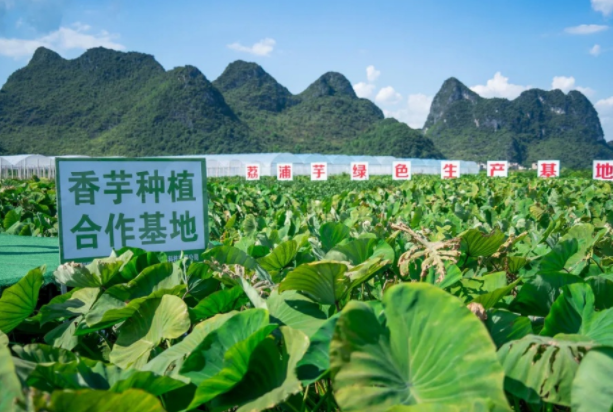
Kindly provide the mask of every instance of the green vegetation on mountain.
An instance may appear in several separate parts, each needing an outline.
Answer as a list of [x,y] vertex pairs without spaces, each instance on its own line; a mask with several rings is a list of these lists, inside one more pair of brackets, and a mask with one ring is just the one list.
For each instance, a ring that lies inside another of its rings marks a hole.
[[[257,64],[238,61],[230,64],[221,76],[211,84],[196,67],[186,66],[167,71],[149,55],[138,53],[124,53],[102,48],[90,49],[77,59],[67,61],[49,49],[39,48],[28,65],[12,74],[0,92],[0,153],[13,154],[19,153],[109,155],[128,155],[132,156],[205,153],[225,153],[273,151],[341,153],[348,145],[369,137],[361,135],[384,119],[382,111],[370,100],[357,98],[349,81],[339,73],[326,73],[300,94],[293,95]],[[420,135],[407,132],[408,142],[398,142],[404,146],[415,143],[416,147],[406,151],[418,153],[432,144]],[[382,139],[381,154],[396,151]]]
[[572,91],[566,94],[559,90],[547,91],[536,89],[527,90],[514,100],[496,98],[490,99],[482,98],[456,79],[452,78],[446,81],[434,99],[424,130],[425,134],[446,157],[467,160],[484,161],[496,159],[504,159],[526,164],[545,159],[559,159],[566,167],[588,167],[593,159],[613,159],[613,150],[606,144],[598,116],[593,106],[583,94],[577,91]]

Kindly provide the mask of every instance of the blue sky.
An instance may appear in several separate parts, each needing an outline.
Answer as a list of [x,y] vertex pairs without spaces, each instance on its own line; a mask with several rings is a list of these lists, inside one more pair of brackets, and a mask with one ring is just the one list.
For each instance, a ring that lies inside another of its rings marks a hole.
[[209,80],[214,80],[230,62],[239,59],[256,62],[293,93],[299,93],[326,71],[338,71],[347,76],[360,96],[372,99],[389,115],[416,127],[423,125],[432,98],[446,78],[454,76],[485,97],[514,98],[528,87],[569,90],[577,89],[585,93],[598,109],[608,141],[613,139],[613,0],[482,0],[328,1],[312,0],[305,2],[288,1],[136,0],[0,0],[0,85],[14,71],[26,65],[36,47],[44,44],[67,58],[74,58],[90,47],[100,46],[152,54],[167,69],[188,64],[198,67]]

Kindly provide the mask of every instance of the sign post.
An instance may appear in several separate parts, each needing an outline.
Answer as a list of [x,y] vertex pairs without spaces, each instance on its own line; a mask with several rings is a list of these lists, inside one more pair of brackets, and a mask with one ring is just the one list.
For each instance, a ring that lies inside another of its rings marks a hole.
[[411,161],[397,161],[393,163],[392,168],[393,180],[411,180]]
[[609,180],[613,180],[613,161],[609,160],[594,160],[593,165],[593,179],[598,180],[608,181]]
[[487,173],[488,177],[508,177],[508,161],[487,161]]
[[327,163],[323,163],[319,162],[321,163],[311,163],[311,180],[314,181],[326,181],[327,179]]
[[176,260],[182,252],[191,259],[197,259],[206,248],[208,241],[208,225],[206,181],[206,163],[204,159],[169,159],[63,158],[56,158],[56,173],[60,247],[60,261],[90,262],[94,259],[110,256],[111,251],[127,247],[141,248],[150,251],[167,253],[169,260]]
[[369,179],[369,175],[368,164],[367,162],[351,162],[351,180],[356,180],[360,181]]
[[454,179],[460,177],[460,161],[441,161],[441,179]]
[[538,167],[537,172],[538,178],[544,178],[559,177],[560,171],[560,162],[557,160],[547,160],[545,161],[538,161],[537,165]]

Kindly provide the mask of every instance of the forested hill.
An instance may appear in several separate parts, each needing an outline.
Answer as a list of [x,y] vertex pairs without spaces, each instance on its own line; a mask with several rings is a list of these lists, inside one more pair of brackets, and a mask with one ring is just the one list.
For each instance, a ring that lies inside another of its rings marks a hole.
[[[126,53],[100,48],[90,49],[78,58],[68,61],[49,49],[39,48],[27,66],[13,73],[0,91],[0,154],[37,153],[49,155],[71,154],[139,156],[149,155],[291,151],[440,158],[441,154],[427,137],[403,123],[384,118],[382,111],[371,101],[357,98],[349,81],[341,74],[332,72],[324,74],[299,95],[293,95],[256,64],[239,61],[230,64],[220,77],[211,83],[197,68],[190,66],[180,67],[167,71],[149,55],[134,52]],[[389,140],[390,131],[395,138]]]
[[384,119],[383,113],[372,101],[357,97],[349,81],[340,73],[326,72],[300,93],[294,95],[257,64],[241,61],[232,62],[217,79],[211,82],[194,66],[185,66],[166,71],[151,55],[94,48],[75,59],[67,60],[50,50],[40,47],[26,66],[12,74],[0,91],[0,154],[38,153],[48,155],[73,154],[139,156],[149,155],[256,152],[333,153],[472,160],[510,160],[528,165],[538,159],[560,159],[564,166],[587,167],[593,159],[613,159],[613,148],[606,144],[596,110],[581,92],[527,90],[514,100],[482,98],[455,78],[447,79],[434,99],[423,132],[392,119]]
[[590,101],[580,91],[570,91],[567,95],[559,90],[546,91],[537,89],[526,90],[514,100],[495,98],[482,98],[455,78],[449,78],[443,85],[433,101],[424,131],[446,157],[467,160],[483,161],[501,159],[527,164],[540,160],[559,159],[566,167],[588,167],[594,159],[613,159],[613,150],[605,141],[598,115]]

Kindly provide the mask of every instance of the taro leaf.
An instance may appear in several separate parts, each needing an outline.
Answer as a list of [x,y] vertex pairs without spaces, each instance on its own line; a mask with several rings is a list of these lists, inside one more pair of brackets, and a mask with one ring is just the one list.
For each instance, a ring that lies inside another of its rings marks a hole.
[[85,318],[85,323],[80,325],[76,332],[76,335],[83,335],[95,331],[107,328],[116,324],[132,316],[144,302],[167,295],[182,296],[185,290],[185,285],[179,285],[171,289],[163,289],[155,291],[148,296],[129,300],[129,297],[123,296],[123,290],[119,291],[115,297],[114,293],[118,291],[111,287],[106,293],[101,295],[88,313]]
[[350,288],[352,289],[367,281],[379,271],[391,262],[388,260],[382,260],[382,256],[377,256],[379,257],[374,257],[357,266],[353,267],[351,270],[346,273],[350,280]]
[[349,262],[353,265],[358,265],[364,262],[373,255],[375,246],[377,243],[377,239],[367,238],[359,238],[346,243],[337,245],[325,255],[324,259],[328,260],[343,261]]
[[119,329],[118,337],[110,354],[111,362],[122,368],[134,367],[138,369],[147,363],[151,350],[158,346],[163,339],[175,339],[183,335],[189,329],[190,324],[187,306],[182,299],[172,295],[165,295],[160,298],[150,299],[143,303],[135,314],[130,317]]
[[20,221],[20,216],[15,210],[11,209],[6,214],[3,221],[3,226],[6,231],[8,231],[12,226]]
[[494,345],[484,325],[456,298],[435,286],[424,283],[405,284],[391,287],[383,296],[386,324],[381,324],[372,308],[367,303],[351,301],[345,306],[338,320],[330,351],[331,367],[336,400],[343,411],[384,411],[395,405],[420,405],[443,404],[468,410],[478,401],[493,401],[495,411],[509,411],[503,388],[503,372],[497,359]]
[[613,307],[613,274],[605,274],[601,275],[588,277],[584,280],[591,286],[595,296],[595,305],[596,309],[605,309]]
[[305,292],[318,302],[322,304],[333,305],[341,299],[348,290],[350,285],[350,279],[344,275],[347,268],[345,264],[325,261],[305,264],[301,265],[288,274],[279,286],[279,292],[283,292],[289,290],[294,290]]
[[488,312],[488,316],[485,323],[495,344],[498,348],[509,341],[516,340],[533,333],[532,325],[529,318],[520,316],[514,313],[503,310],[493,310]]
[[515,298],[511,303],[510,310],[526,316],[547,316],[556,298],[559,296],[561,288],[567,285],[575,283],[582,282],[581,278],[574,275],[563,273],[549,273],[547,274],[539,274],[526,280]]
[[613,408],[613,388],[610,383],[611,377],[613,374],[613,348],[605,347],[592,349],[582,360],[572,383],[571,399],[572,409],[575,412],[610,412]]
[[75,291],[71,296],[71,298],[61,303],[49,304],[43,306],[40,310],[42,316],[40,322],[41,326],[50,321],[60,318],[69,318],[87,313],[95,301],[100,291],[100,288],[84,288]]
[[314,334],[310,336],[310,342],[308,350],[298,364],[298,376],[304,385],[308,385],[318,381],[321,377],[327,373],[330,368],[330,345],[339,315],[338,313],[326,321]]
[[[15,405],[15,401],[23,399],[23,395],[21,391],[21,385],[16,373],[10,350],[8,347],[8,340],[4,334],[0,330],[0,411],[12,412],[16,410]],[[2,343],[6,339],[6,344]]]
[[190,334],[186,336],[183,340],[167,349],[147,363],[142,369],[144,371],[152,371],[160,375],[165,375],[170,366],[181,360],[192,352],[210,333],[218,328],[222,325],[237,312],[218,315],[196,325]]
[[32,314],[36,307],[40,288],[43,283],[43,275],[45,271],[45,267],[43,266],[32,270],[15,284],[5,290],[0,298],[0,331],[6,333],[11,331]]
[[498,229],[495,229],[491,234],[484,234],[477,229],[470,229],[464,233],[461,237],[467,246],[467,255],[474,257],[487,257],[493,255],[505,241],[505,234]]
[[507,257],[508,271],[513,274],[517,274],[521,268],[523,268],[528,262],[527,258],[515,256],[509,256],[511,257]]
[[118,381],[113,384],[109,390],[112,392],[121,393],[129,389],[141,389],[155,396],[159,396],[187,385],[183,382],[166,376],[159,376],[151,372],[144,372],[132,370],[127,371],[124,371]]
[[84,319],[81,315],[76,318],[67,320],[62,323],[53,329],[44,336],[44,341],[51,346],[68,350],[73,350],[78,344],[78,338],[75,334],[78,324]]
[[257,232],[258,226],[256,218],[251,214],[247,214],[249,215],[246,215],[242,223],[242,228],[244,235],[244,236],[249,237],[254,236]]
[[120,273],[123,278],[127,281],[129,281],[137,277],[142,271],[148,267],[161,263],[159,257],[160,254],[157,252],[146,252],[133,257],[122,269]]
[[297,363],[303,356],[309,344],[309,339],[301,332],[288,327],[281,327],[280,331],[283,337],[283,344],[280,349],[273,339],[266,339],[259,344],[250,360],[248,370],[242,381],[229,392],[215,399],[211,403],[212,408],[216,410],[226,409],[238,406],[237,412],[247,412],[268,410],[287,400],[291,395],[300,391],[301,384],[297,377],[296,370]]
[[259,292],[252,286],[248,279],[241,277],[239,279],[243,290],[251,302],[254,308],[268,309],[266,301],[261,297]]
[[274,290],[266,301],[272,322],[287,326],[301,331],[309,337],[316,333],[326,320],[327,316],[320,308],[320,305],[303,295],[295,291],[288,291],[281,294]]
[[190,317],[193,323],[213,316],[217,314],[224,313],[239,309],[247,300],[243,290],[239,285],[234,287],[221,290],[213,293],[199,302],[194,308],[189,309]]
[[514,289],[519,283],[522,279],[518,279],[510,284],[504,287],[496,289],[492,291],[478,296],[474,298],[471,302],[480,303],[484,308],[486,310],[491,308],[503,298],[513,291]]
[[74,412],[130,412],[134,411],[145,412],[165,412],[159,400],[154,396],[140,389],[129,389],[122,393],[115,393],[107,391],[97,390],[85,389],[74,391],[70,390],[58,391],[54,392],[51,397],[51,412],[63,412],[67,411]]
[[102,285],[101,280],[96,276],[90,272],[88,268],[78,263],[69,262],[59,266],[54,272],[54,278],[59,283],[70,287],[89,288],[96,288]]
[[345,239],[349,237],[350,232],[350,228],[343,224],[338,222],[328,222],[320,227],[320,239],[322,246],[323,251],[327,253],[340,242]]
[[261,309],[251,309],[236,314],[207,336],[203,342],[190,354],[181,367],[180,374],[190,379],[198,388],[189,408],[194,408],[230,390],[238,384],[248,370],[249,362],[256,348],[277,326],[268,324],[268,311]]
[[567,267],[567,263],[572,256],[578,252],[579,248],[578,241],[574,238],[559,242],[553,249],[553,250],[541,258],[539,262],[539,274],[553,274],[565,271],[570,272]]
[[591,348],[592,342],[580,342],[556,339],[532,335],[528,335],[522,339],[509,342],[502,346],[498,352],[498,357],[505,371],[505,390],[513,395],[530,403],[539,403],[541,400],[569,407],[571,402],[571,385],[580,361],[587,349]]
[[28,362],[48,364],[57,362],[62,363],[68,363],[76,360],[76,355],[68,350],[53,347],[43,344],[29,344],[22,347],[18,346],[13,346],[12,349],[17,355],[21,359]]
[[549,336],[554,336],[558,334],[578,334],[586,337],[602,345],[613,346],[613,309],[596,312],[594,306],[595,298],[592,289],[588,284],[578,283],[566,286],[562,289],[562,293],[553,304],[550,312],[545,319],[545,324],[540,335]]
[[9,344],[9,340],[7,335],[0,331],[0,348],[7,347]]
[[119,290],[124,289],[129,293],[126,297],[132,299],[149,296],[153,292],[166,289],[171,289],[177,286],[181,283],[179,272],[170,262],[164,262],[147,267],[135,278],[125,285],[114,286]]
[[298,244],[293,240],[283,242],[276,247],[271,253],[266,256],[261,258],[257,261],[262,268],[272,275],[273,275],[279,272],[293,261],[296,255],[298,248]]
[[225,264],[229,265],[236,264],[243,266],[247,269],[254,270],[256,269],[257,263],[253,258],[241,250],[231,246],[218,246],[207,251],[202,254],[203,260],[213,260],[218,262],[221,264]]

